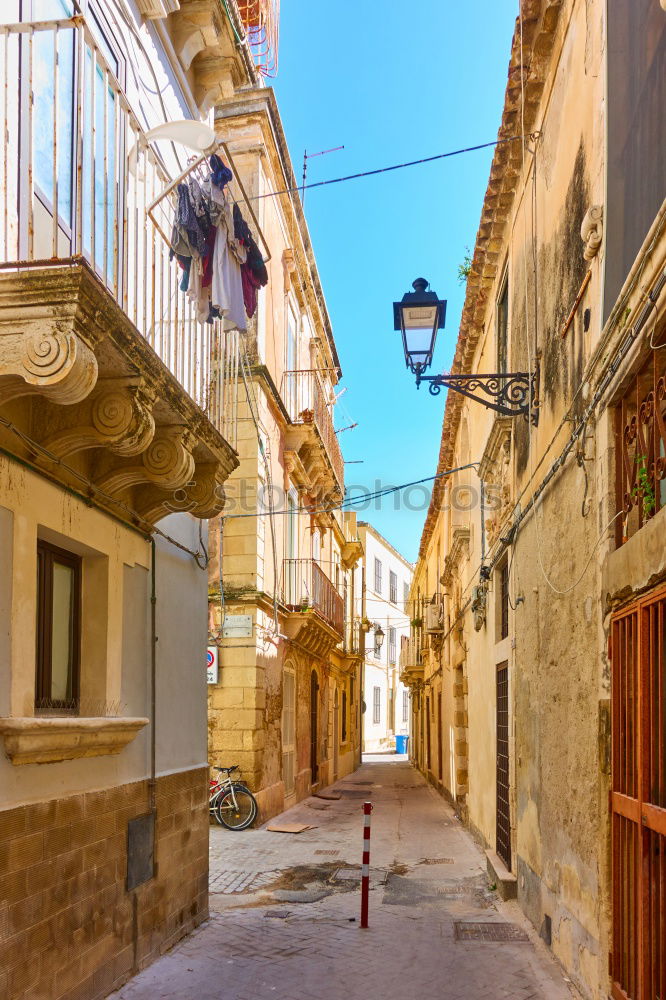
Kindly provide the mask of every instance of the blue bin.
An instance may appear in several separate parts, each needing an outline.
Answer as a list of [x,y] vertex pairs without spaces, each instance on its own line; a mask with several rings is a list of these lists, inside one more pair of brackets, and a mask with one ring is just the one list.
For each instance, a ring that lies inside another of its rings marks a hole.
[[395,741],[396,739],[396,754],[406,754],[407,752],[408,739],[409,739],[408,735],[402,734],[396,734]]

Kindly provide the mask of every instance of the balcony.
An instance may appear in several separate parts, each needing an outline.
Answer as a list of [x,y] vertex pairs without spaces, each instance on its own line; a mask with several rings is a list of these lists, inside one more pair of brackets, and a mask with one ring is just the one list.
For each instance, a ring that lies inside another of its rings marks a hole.
[[281,393],[292,426],[287,436],[287,449],[292,455],[292,461],[298,463],[304,471],[309,493],[320,500],[340,498],[344,493],[344,462],[331,414],[331,406],[327,401],[320,373],[313,370],[284,372]]
[[309,559],[285,559],[283,565],[282,590],[284,604],[289,612],[288,632],[292,638],[309,651],[319,655],[327,655],[332,648],[340,643],[344,636],[344,600],[315,560]]
[[399,659],[399,674],[401,683],[408,685],[412,685],[423,678],[424,665],[422,660],[421,645],[421,641],[413,637],[404,641],[401,648]]
[[637,532],[666,505],[666,359],[660,351],[654,350],[639,373],[632,382],[616,410],[616,441],[617,511],[623,510],[623,518],[618,518],[616,542],[621,545]]
[[150,524],[176,510],[187,510],[202,518],[212,516],[224,506],[223,482],[237,464],[224,390],[227,363],[234,343],[219,324],[198,324],[189,299],[178,288],[179,274],[160,231],[147,214],[148,205],[172,180],[160,153],[152,149],[117,80],[112,54],[102,51],[84,17],[0,26],[0,65],[7,99],[0,114],[5,142],[0,164],[0,399],[4,426],[0,438],[4,447],[76,489],[83,488],[103,506],[133,523]]
[[362,658],[365,646],[365,635],[361,630],[359,619],[346,619],[344,623],[344,629],[343,646],[345,657],[351,660]]

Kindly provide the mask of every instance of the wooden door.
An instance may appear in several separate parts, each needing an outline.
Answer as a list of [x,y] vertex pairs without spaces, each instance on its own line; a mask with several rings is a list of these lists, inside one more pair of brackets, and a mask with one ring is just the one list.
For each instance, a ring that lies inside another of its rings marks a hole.
[[443,779],[443,741],[442,718],[442,694],[439,690],[437,697],[437,723],[438,731],[437,735],[438,741],[438,777],[441,782]]
[[613,618],[611,629],[612,792],[611,797],[612,836],[612,890],[613,924],[611,963],[612,995],[617,1000],[666,1000],[666,587],[645,595]]
[[318,694],[319,688],[316,671],[312,669],[311,676],[311,710],[310,714],[311,730],[310,750],[311,772],[311,783],[314,784],[318,781]]
[[496,850],[510,872],[511,869],[511,834],[509,784],[509,733],[508,692],[508,662],[504,661],[497,666],[496,677]]
[[339,741],[340,737],[339,714],[339,693],[336,686],[334,697],[333,728],[333,780],[337,780],[339,764]]

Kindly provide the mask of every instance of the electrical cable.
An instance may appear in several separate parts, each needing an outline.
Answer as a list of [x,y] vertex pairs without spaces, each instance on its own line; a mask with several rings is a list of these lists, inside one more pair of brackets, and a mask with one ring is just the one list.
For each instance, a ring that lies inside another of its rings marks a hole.
[[[345,499],[337,503],[332,503],[320,507],[304,505],[306,506],[271,511],[270,516],[286,515],[291,512],[314,514],[315,513],[331,513],[336,510],[346,511],[350,505],[375,500],[402,490],[427,483],[453,474],[469,468],[476,468],[480,465],[477,461],[465,465],[441,472],[429,477],[425,477],[419,480],[402,484],[371,493]],[[238,514],[228,513],[223,516],[229,519],[236,519],[258,516],[257,511]],[[268,512],[263,512],[261,516],[269,516]]]
[[303,185],[302,184],[282,189],[251,196],[248,200],[258,200],[335,184],[377,175],[448,158],[529,138],[534,139],[538,133],[532,133],[527,136],[520,135],[507,137],[414,160],[321,181],[313,182]]

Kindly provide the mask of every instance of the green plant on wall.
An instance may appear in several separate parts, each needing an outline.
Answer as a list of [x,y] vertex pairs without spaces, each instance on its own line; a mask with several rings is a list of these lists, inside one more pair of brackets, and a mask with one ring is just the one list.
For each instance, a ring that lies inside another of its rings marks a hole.
[[646,456],[642,454],[637,454],[635,460],[637,467],[637,482],[632,491],[632,497],[636,502],[640,494],[642,498],[642,503],[643,513],[648,516],[655,512],[656,503],[655,494],[647,471]]
[[458,266],[458,284],[464,284],[467,280],[472,268],[472,255],[469,247],[466,247],[466,252],[462,262]]

